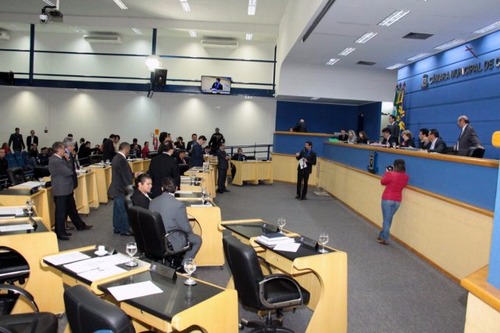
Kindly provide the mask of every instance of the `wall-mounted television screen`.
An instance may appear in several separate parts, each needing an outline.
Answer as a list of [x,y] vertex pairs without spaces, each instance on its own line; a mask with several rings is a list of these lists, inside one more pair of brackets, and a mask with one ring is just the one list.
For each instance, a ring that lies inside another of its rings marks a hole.
[[201,76],[201,89],[202,93],[213,94],[230,94],[231,88],[231,83],[232,81],[230,77],[212,76]]

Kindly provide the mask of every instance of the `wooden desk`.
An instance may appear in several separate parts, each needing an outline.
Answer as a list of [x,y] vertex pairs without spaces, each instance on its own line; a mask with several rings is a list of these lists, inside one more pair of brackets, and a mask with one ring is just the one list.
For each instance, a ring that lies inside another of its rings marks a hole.
[[222,288],[199,280],[197,286],[184,286],[186,278],[178,274],[176,279],[170,279],[153,271],[148,271],[98,286],[102,291],[107,292],[110,287],[147,281],[153,281],[156,286],[162,289],[163,293],[122,301],[119,306],[130,316],[141,324],[139,327],[150,326],[162,332],[182,332],[192,327],[200,328],[205,332],[238,333],[238,305],[237,294],[234,290]]
[[86,168],[94,171],[96,179],[98,199],[99,203],[107,204],[108,198],[107,192],[109,187],[111,183],[111,166],[106,166],[103,164],[93,164]]
[[209,168],[209,170],[205,172],[202,168],[198,167],[194,167],[185,172],[186,177],[187,176],[194,175],[195,177],[203,179],[202,180],[202,185],[200,186],[204,186],[212,199],[216,197],[216,186],[215,171],[213,168]]
[[[237,237],[244,242],[251,244],[256,250],[272,267],[273,271],[290,275],[299,282],[301,286],[308,290],[311,296],[308,306],[313,312],[306,333],[327,332],[347,332],[347,253],[326,247],[331,252],[322,254],[314,250],[301,245],[297,253],[274,251],[255,242],[255,238],[265,233],[264,225],[273,225],[258,219],[253,220],[227,221],[220,225],[228,229]],[[273,232],[278,229],[274,226]]]
[[149,170],[150,160],[148,159],[143,159],[139,158],[141,159],[136,159],[130,160],[128,161],[129,165],[134,173],[137,172],[141,172],[141,171],[145,173]]
[[[193,226],[193,232],[201,237],[202,237],[202,244],[200,249],[196,256],[196,260],[197,266],[223,266],[225,261],[222,245],[222,232],[219,228],[221,221],[221,215],[220,208],[212,205],[207,207],[201,207],[191,206],[191,202],[185,202],[188,216],[196,221]],[[196,201],[195,205],[201,203]]]
[[33,200],[37,216],[41,218],[46,228],[50,230],[55,220],[54,217],[54,205],[51,188],[40,188],[35,194],[30,194],[31,187],[27,187],[20,184],[0,192],[0,205],[9,206],[26,206],[26,202],[30,199]]
[[232,182],[233,185],[243,185],[243,182],[248,182],[252,184],[259,184],[259,181],[262,181],[272,185],[273,181],[272,165],[270,161],[256,161],[258,160],[240,161],[232,160],[231,163],[235,164],[236,170],[236,174]]
[[91,170],[86,173],[80,173],[78,176],[78,187],[74,191],[74,196],[77,208],[79,214],[84,214],[88,215],[90,212],[90,208],[98,209],[99,205],[99,200],[97,186],[97,182],[96,173]]
[[[51,312],[57,314],[64,313],[65,309],[63,299],[63,285],[60,273],[52,271],[46,267],[40,266],[41,259],[48,254],[58,252],[58,245],[55,233],[46,228],[46,223],[37,218],[34,219],[38,222],[38,227],[35,231],[29,232],[23,231],[3,233],[0,234],[0,244],[16,251],[22,255],[28,262],[30,269],[30,275],[24,287],[28,291],[33,295],[41,311]],[[31,306],[23,301],[16,304],[13,313],[17,313],[32,312]]]

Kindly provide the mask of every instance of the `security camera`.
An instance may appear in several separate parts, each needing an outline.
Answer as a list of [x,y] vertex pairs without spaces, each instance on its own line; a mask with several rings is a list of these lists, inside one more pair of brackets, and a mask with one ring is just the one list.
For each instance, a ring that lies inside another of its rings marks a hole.
[[49,19],[48,15],[46,14],[40,14],[39,18],[41,23],[47,23]]

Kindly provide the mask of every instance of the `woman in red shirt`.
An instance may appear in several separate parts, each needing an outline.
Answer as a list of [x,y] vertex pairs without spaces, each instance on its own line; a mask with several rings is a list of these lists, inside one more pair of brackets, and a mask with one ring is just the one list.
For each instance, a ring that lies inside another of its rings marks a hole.
[[377,239],[380,244],[388,245],[389,235],[393,217],[400,205],[402,200],[402,192],[408,183],[409,177],[406,173],[405,165],[405,161],[401,159],[396,159],[394,162],[393,170],[387,169],[381,181],[381,184],[386,186],[382,196],[382,200],[383,228]]

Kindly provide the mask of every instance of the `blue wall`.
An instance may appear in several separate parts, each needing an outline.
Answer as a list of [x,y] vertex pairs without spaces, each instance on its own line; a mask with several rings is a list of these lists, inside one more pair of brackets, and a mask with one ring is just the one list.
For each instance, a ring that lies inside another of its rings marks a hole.
[[[493,132],[500,129],[500,115],[498,111],[500,103],[500,31],[439,54],[425,59],[404,68],[398,72],[398,82],[406,82],[406,93],[404,105],[407,114],[406,125],[415,135],[421,127],[438,129],[442,138],[451,146],[455,144],[460,132],[456,123],[458,116],[464,114],[468,116],[477,132],[482,144],[486,149],[485,158],[499,159],[499,151],[491,146],[491,136]],[[448,74],[457,69],[467,68],[473,64],[479,70],[429,84],[428,89],[422,88],[423,76],[427,74],[430,79],[436,74]],[[466,46],[470,47],[478,57],[474,57],[470,52],[466,50]],[[493,66],[485,63],[493,59]]]
[[370,137],[379,138],[381,102],[367,104],[360,106],[352,106],[332,104],[277,101],[276,126],[276,131],[287,131],[296,124],[299,119],[304,119],[307,125],[308,132],[315,133],[328,133],[339,132],[343,127],[347,130],[352,129],[358,132],[358,115],[363,114],[364,118],[364,128]]

